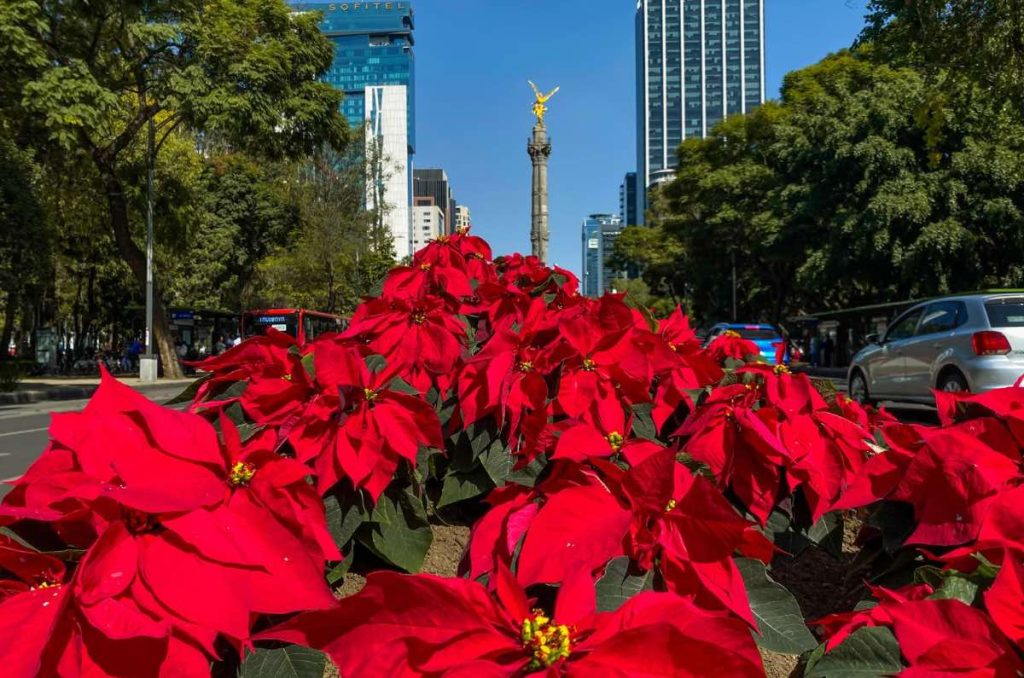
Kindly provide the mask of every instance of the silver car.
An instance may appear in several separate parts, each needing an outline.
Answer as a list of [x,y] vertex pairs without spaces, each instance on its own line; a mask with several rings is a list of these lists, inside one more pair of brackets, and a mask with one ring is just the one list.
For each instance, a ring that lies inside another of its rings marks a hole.
[[869,336],[869,345],[854,356],[848,373],[849,395],[860,402],[891,400],[933,403],[932,389],[954,392],[968,391],[975,393],[1013,385],[1024,373],[1024,291],[1001,293],[981,293],[936,299],[916,305],[901,315],[891,324],[883,337]]

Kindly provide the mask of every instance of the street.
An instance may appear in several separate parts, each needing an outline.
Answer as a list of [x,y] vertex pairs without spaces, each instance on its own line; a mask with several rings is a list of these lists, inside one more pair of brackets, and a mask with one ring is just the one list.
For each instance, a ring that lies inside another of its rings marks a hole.
[[[44,450],[48,440],[47,432],[50,412],[65,412],[79,410],[86,404],[87,400],[44,402],[0,407],[0,480],[15,478],[22,474],[27,468]],[[183,390],[180,383],[166,387],[149,389],[145,395],[153,401],[160,403],[171,399]],[[7,485],[0,485],[0,496],[4,495],[11,488]]]

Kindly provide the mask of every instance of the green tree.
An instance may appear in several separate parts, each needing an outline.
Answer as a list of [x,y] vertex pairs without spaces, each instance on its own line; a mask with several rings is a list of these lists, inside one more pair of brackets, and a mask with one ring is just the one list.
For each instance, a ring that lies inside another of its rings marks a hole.
[[384,208],[381,200],[375,209],[365,209],[367,176],[378,176],[381,170],[373,168],[378,159],[365,157],[362,144],[354,143],[344,156],[326,152],[300,169],[298,181],[293,183],[293,195],[300,210],[300,227],[287,245],[279,246],[259,267],[260,288],[253,295],[252,302],[276,306],[301,306],[334,313],[350,313],[364,296],[379,293],[381,281],[394,263],[394,253],[389,233],[383,219]]
[[39,198],[39,171],[27,153],[20,151],[11,139],[2,134],[0,128],[0,290],[4,312],[0,329],[0,359],[5,355],[12,336],[17,312],[34,290],[37,295],[45,280],[51,261],[52,233],[51,222]]
[[[316,14],[296,13],[281,0],[9,0],[0,5],[0,64],[9,78],[0,91],[4,96],[0,103],[9,118],[28,128],[41,127],[49,143],[66,152],[84,154],[91,162],[107,206],[109,225],[117,250],[141,287],[145,279],[145,258],[138,244],[139,224],[131,220],[126,171],[133,149],[143,148],[148,125],[156,124],[158,148],[179,126],[197,130],[240,149],[271,157],[300,156],[314,152],[325,143],[340,147],[346,139],[346,126],[338,111],[340,93],[317,80],[333,60],[332,44],[318,30]],[[179,373],[161,297],[157,294],[154,328],[166,374]]]

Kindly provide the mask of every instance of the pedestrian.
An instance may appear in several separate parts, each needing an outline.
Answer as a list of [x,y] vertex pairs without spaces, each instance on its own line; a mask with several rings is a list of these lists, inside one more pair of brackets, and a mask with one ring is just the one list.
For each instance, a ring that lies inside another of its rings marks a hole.
[[226,351],[227,347],[225,343],[224,335],[218,335],[215,343],[213,349],[213,355],[218,355]]
[[136,335],[133,339],[128,348],[128,354],[132,370],[139,370],[139,357],[144,348],[140,340]]
[[237,333],[235,334],[234,334],[231,341],[231,345],[232,347],[237,346],[242,342],[241,338]]
[[823,367],[832,367],[833,356],[835,344],[831,334],[828,334],[825,339],[823,345]]

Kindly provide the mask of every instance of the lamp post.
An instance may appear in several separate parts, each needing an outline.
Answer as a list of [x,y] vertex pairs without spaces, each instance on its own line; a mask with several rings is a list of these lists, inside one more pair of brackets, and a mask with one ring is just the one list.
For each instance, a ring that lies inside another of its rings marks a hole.
[[153,191],[155,156],[155,123],[151,116],[148,123],[147,160],[147,202],[146,225],[147,240],[146,245],[146,271],[145,354],[140,357],[140,382],[155,382],[158,377],[158,358],[154,351],[153,312]]

